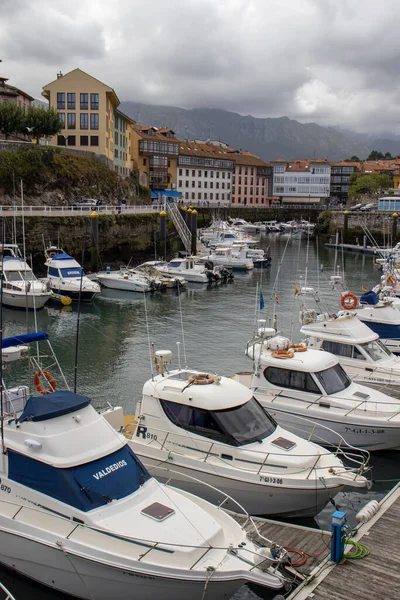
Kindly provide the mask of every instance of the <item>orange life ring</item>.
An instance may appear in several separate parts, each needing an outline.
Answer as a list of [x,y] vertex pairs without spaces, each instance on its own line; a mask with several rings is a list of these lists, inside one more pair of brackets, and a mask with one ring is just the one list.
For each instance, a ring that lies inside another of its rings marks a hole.
[[289,347],[291,349],[295,352],[303,352],[307,351],[307,347],[305,344],[301,343],[299,344],[290,344]]
[[[57,384],[55,379],[51,373],[45,370],[41,370],[43,371],[36,372],[33,378],[33,383],[35,387],[36,391],[43,395],[50,393],[55,391]],[[49,388],[47,391],[41,383],[41,376],[45,378],[49,384]]]
[[276,358],[282,359],[293,358],[294,356],[294,351],[292,350],[276,350],[278,351],[273,351],[271,355]]
[[53,251],[49,253],[50,258],[51,257],[54,257],[56,254],[57,253]]
[[189,377],[188,380],[189,384],[205,385],[212,384],[214,383],[215,379],[213,375],[205,373],[197,373],[199,374],[194,374]]
[[396,277],[391,274],[386,278],[386,286],[390,286],[393,288],[395,288],[397,284],[397,280]]
[[341,298],[341,305],[343,309],[348,310],[352,310],[356,308],[358,301],[357,296],[350,292],[346,292],[348,293],[343,294]]

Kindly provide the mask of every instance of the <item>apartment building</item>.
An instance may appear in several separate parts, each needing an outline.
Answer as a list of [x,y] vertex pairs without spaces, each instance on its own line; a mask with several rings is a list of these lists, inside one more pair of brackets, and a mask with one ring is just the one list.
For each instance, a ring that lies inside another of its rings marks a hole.
[[326,202],[330,195],[330,186],[331,168],[327,160],[321,160],[315,159],[307,161],[303,160],[289,161],[280,159],[271,161],[273,172],[273,195],[280,198],[283,204],[290,204],[305,203],[322,204]]
[[[94,77],[77,68],[64,75],[60,72],[56,79],[43,87],[42,94],[49,102],[49,106],[57,110],[64,126],[60,134],[51,139],[50,144],[58,146],[65,146],[74,149],[94,152],[103,158],[122,175],[127,175],[132,168],[131,158],[126,139],[126,128],[134,122],[117,110],[120,102],[114,90]],[[116,132],[123,137],[118,139],[118,146],[115,148]],[[115,118],[117,114],[118,130],[115,126]],[[123,125],[120,130],[120,121]]]
[[177,178],[178,182],[177,186],[182,195],[183,200],[197,205],[212,204],[222,205],[231,203],[232,183],[234,168],[234,163],[228,146],[220,142],[212,141],[205,142],[200,140],[192,141],[179,141],[178,173]]
[[243,205],[257,205],[270,206],[272,199],[269,195],[272,195],[272,169],[271,165],[250,152],[245,152],[235,151],[230,154],[234,160],[235,168],[232,185],[232,204]]
[[331,169],[330,190],[331,201],[335,204],[346,205],[348,198],[348,194],[350,186],[350,180],[351,176],[356,170],[360,168],[360,163],[355,162],[355,163],[344,161],[339,162],[330,162]]
[[162,193],[168,190],[176,190],[177,178],[177,165],[179,149],[179,140],[176,139],[175,134],[170,128],[158,128],[146,125],[133,124],[130,129],[131,137],[131,152],[133,163],[133,168],[138,171],[138,177],[141,184],[159,192],[159,194],[168,195]]
[[14,86],[8,84],[8,79],[0,76],[0,103],[8,102],[16,104],[25,108],[29,108],[34,98],[25,92]]

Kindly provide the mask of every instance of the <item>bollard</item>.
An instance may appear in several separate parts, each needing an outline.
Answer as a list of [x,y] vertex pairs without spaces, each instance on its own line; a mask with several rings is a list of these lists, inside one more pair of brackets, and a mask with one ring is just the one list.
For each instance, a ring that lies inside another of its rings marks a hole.
[[91,272],[98,272],[98,242],[99,234],[98,217],[98,213],[94,210],[90,215],[91,239],[91,247],[90,251],[91,255]]
[[160,217],[160,229],[159,252],[159,256],[163,256],[166,261],[166,219],[167,213],[163,210],[159,213]]
[[395,211],[392,216],[392,245],[395,246],[397,242],[398,233],[398,215]]
[[191,231],[192,235],[191,242],[191,252],[193,256],[195,256],[197,252],[197,212],[194,208],[192,211],[192,221],[191,226],[192,224]]
[[182,210],[182,216],[187,226],[187,210],[188,210],[186,206],[183,206],[181,210]]
[[192,209],[190,206],[187,210],[187,225],[189,229],[190,232],[192,232]]
[[344,221],[343,238],[343,242],[344,244],[347,243],[348,235],[348,227],[349,213],[348,211],[344,211]]

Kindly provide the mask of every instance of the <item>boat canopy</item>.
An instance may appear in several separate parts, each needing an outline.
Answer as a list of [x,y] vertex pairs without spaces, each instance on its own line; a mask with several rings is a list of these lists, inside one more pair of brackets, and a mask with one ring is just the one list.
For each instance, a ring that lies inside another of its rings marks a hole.
[[30,397],[27,402],[24,410],[22,414],[16,421],[20,423],[26,421],[42,421],[47,420],[61,416],[83,408],[89,405],[91,401],[90,398],[76,394],[70,391],[61,390],[37,397]]
[[379,297],[375,292],[371,290],[362,294],[360,297],[360,304],[377,305],[379,302]]
[[48,340],[48,334],[43,331],[42,332],[38,332],[26,334],[21,334],[21,335],[4,338],[1,343],[1,346],[3,349],[16,346],[21,345],[27,344],[40,341],[44,341]]
[[51,257],[53,260],[75,260],[70,255],[63,253],[61,254],[55,254],[55,255]]

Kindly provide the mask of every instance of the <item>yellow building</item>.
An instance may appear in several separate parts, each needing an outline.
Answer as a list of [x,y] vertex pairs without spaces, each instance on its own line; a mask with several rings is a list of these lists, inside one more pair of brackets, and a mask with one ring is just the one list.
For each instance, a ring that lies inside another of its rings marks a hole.
[[152,126],[134,124],[130,126],[131,140],[131,151],[133,164],[133,168],[138,171],[139,181],[142,185],[149,187],[153,190],[176,190],[177,178],[177,163],[179,151],[179,140],[176,139],[175,134],[171,129],[165,128],[160,129]]
[[57,110],[64,125],[60,134],[51,139],[50,144],[60,146],[67,146],[73,149],[93,152],[105,158],[118,173],[124,176],[128,175],[132,167],[129,145],[128,128],[134,121],[116,109],[120,103],[115,90],[78,68],[64,75],[59,72],[57,79],[43,87],[42,94],[49,102],[49,106]]
[[400,189],[400,172],[399,170],[393,172],[393,188],[397,190],[398,189]]

